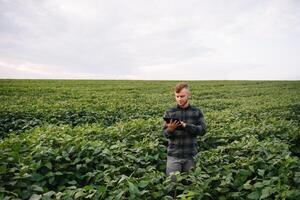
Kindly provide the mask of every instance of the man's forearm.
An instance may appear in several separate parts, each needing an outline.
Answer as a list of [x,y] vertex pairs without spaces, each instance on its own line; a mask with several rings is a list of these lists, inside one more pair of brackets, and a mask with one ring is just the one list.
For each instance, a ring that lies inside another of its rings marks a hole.
[[169,128],[164,128],[163,131],[164,136],[167,138],[174,138],[176,135],[175,131],[172,131],[172,132],[167,129]]
[[201,136],[205,134],[206,132],[206,127],[204,123],[201,123],[201,125],[187,124],[186,125],[186,129],[193,135],[199,135]]

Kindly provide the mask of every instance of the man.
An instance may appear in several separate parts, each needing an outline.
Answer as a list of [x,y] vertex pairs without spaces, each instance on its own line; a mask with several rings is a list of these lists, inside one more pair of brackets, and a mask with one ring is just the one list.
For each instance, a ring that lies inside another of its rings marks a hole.
[[[189,84],[183,82],[176,84],[175,91],[175,98],[177,103],[176,107],[171,108],[164,113],[164,118],[171,118],[169,122],[164,122],[163,132],[164,136],[169,139],[167,154],[167,160],[166,173],[168,177],[171,172],[179,171],[180,172],[187,172],[191,169],[195,167],[195,162],[193,157],[197,154],[197,142],[196,138],[199,134],[201,136],[205,134],[206,130],[206,125],[204,119],[203,113],[200,109],[190,105],[189,100],[191,93],[189,89]],[[172,181],[176,182],[176,176],[172,175],[171,178]],[[179,119],[179,121],[171,119]]]

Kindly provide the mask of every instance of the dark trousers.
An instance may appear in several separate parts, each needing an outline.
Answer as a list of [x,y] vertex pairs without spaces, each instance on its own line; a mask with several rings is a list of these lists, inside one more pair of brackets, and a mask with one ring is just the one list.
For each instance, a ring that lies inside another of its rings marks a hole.
[[[184,158],[179,158],[171,156],[167,156],[167,161],[166,172],[167,176],[171,175],[169,174],[176,171],[183,172],[188,172],[190,169],[195,168],[195,162],[193,158],[194,157]],[[171,178],[172,181],[175,182],[176,182],[176,176],[172,175]]]

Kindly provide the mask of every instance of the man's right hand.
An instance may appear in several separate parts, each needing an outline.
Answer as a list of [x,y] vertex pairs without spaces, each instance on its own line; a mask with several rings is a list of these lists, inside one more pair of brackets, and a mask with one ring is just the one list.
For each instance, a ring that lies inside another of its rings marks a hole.
[[173,122],[171,118],[170,123],[168,123],[166,124],[167,128],[167,131],[170,132],[174,132],[174,131],[177,127],[181,126],[181,122],[176,120],[174,121]]

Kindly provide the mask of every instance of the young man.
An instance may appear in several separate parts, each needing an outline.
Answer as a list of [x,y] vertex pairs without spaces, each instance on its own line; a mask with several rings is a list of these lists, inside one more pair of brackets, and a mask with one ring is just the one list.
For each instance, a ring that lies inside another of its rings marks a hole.
[[[205,134],[206,130],[206,125],[204,119],[203,113],[200,109],[190,105],[188,100],[191,95],[188,84],[183,82],[177,84],[175,88],[175,98],[178,106],[169,109],[164,113],[164,118],[171,118],[170,121],[164,123],[163,132],[164,136],[169,139],[169,143],[167,153],[167,160],[166,173],[168,177],[171,172],[179,171],[180,172],[188,172],[190,169],[195,167],[195,162],[193,158],[197,153],[197,142],[196,138],[199,134],[201,136]],[[175,182],[177,177],[171,175],[171,180]],[[177,119],[179,120],[172,120]]]

